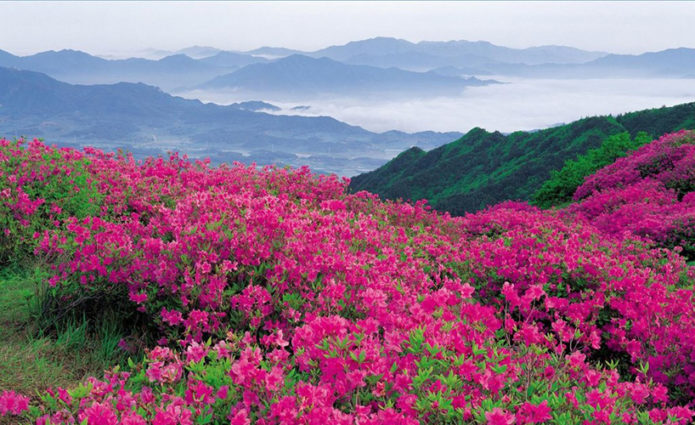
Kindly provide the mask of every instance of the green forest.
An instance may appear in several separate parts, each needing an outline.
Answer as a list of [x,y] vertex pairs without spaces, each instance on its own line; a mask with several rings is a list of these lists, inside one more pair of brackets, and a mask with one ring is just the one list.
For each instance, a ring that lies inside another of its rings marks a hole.
[[427,152],[415,147],[402,153],[379,169],[352,178],[350,185],[352,191],[366,190],[377,194],[386,199],[427,199],[435,209],[458,215],[479,210],[505,200],[532,201],[542,207],[563,204],[570,200],[575,188],[582,183],[585,176],[654,138],[673,131],[695,128],[695,102],[681,105],[651,109],[612,116],[589,117],[567,124],[533,132],[519,131],[507,134],[474,128],[458,140]]

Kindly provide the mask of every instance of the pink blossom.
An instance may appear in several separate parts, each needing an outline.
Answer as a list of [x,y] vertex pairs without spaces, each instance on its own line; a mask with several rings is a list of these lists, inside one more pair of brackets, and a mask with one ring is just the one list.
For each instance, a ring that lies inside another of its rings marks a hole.
[[87,425],[118,425],[118,419],[112,407],[105,403],[96,402],[82,411],[79,416],[79,420],[82,421],[87,420]]
[[4,416],[9,414],[14,415],[19,415],[23,412],[29,409],[29,398],[16,393],[13,391],[3,391],[0,395],[0,416]]
[[486,423],[490,425],[512,425],[515,421],[514,415],[513,415],[506,411],[499,408],[495,408],[491,411],[485,413]]

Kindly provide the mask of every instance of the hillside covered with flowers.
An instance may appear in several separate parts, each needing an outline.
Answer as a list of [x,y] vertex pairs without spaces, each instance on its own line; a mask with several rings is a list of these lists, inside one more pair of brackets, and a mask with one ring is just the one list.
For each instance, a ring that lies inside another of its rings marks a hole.
[[0,263],[6,266],[31,257],[46,270],[55,320],[73,310],[86,312],[113,307],[134,332],[119,343],[121,350],[146,353],[125,368],[114,368],[73,388],[51,388],[37,396],[0,388],[0,415],[19,423],[109,425],[274,424],[461,424],[519,425],[528,424],[687,424],[695,418],[695,270],[688,263],[695,255],[695,132],[682,131],[661,137],[598,171],[574,192],[575,202],[562,209],[542,210],[524,203],[507,202],[461,218],[438,213],[425,205],[383,201],[368,192],[348,193],[346,181],[300,169],[261,169],[240,165],[214,167],[177,156],[138,161],[125,154],[51,147],[39,142],[0,140]]

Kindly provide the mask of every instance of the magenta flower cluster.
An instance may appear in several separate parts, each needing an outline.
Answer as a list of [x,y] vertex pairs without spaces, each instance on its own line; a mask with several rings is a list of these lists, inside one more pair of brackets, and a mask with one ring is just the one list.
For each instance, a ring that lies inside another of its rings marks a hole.
[[576,191],[573,199],[582,201],[572,207],[571,211],[580,213],[601,230],[614,235],[627,231],[635,235],[655,241],[660,245],[672,248],[679,246],[689,256],[694,255],[695,193],[695,132],[683,131],[665,135],[659,139],[642,147],[628,157],[622,158],[591,176]]
[[[668,221],[663,232],[674,235],[666,206],[690,200],[686,166],[693,141],[692,133],[679,133],[661,139],[593,175],[576,193],[584,201],[563,211],[543,211],[522,203],[506,203],[459,219],[433,212],[426,205],[382,201],[368,193],[347,194],[346,181],[299,170],[235,166],[214,167],[175,156],[137,161],[130,156],[48,147],[36,141],[27,144],[0,140],[0,209],[13,218],[5,244],[20,240],[53,266],[50,284],[58,290],[122,291],[135,308],[155,322],[160,345],[149,348],[145,360],[127,372],[113,370],[71,389],[55,388],[32,401],[10,391],[0,395],[0,415],[18,415],[35,424],[139,425],[248,424],[446,424],[473,423],[497,425],[544,424],[686,424],[695,417],[695,315],[693,289],[694,271],[678,251],[664,248],[670,239],[641,231],[655,215],[645,212],[643,224],[606,218],[622,208],[653,203]],[[55,187],[68,188],[68,196],[48,196]],[[674,163],[667,176],[664,164]],[[621,189],[621,196],[605,195]]]

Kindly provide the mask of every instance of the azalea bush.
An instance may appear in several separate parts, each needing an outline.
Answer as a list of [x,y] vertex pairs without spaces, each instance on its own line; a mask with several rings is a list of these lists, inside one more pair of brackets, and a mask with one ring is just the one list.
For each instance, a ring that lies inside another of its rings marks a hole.
[[[10,391],[0,394],[0,414],[39,424],[345,424],[613,424],[687,423],[695,416],[695,315],[692,283],[695,272],[677,251],[660,247],[632,228],[608,229],[596,214],[572,210],[547,212],[521,203],[507,203],[459,219],[433,212],[424,204],[384,202],[365,192],[347,194],[345,180],[312,174],[307,168],[287,169],[228,166],[214,167],[174,155],[137,161],[130,156],[87,149],[83,152],[4,141],[16,159],[4,168],[8,180],[28,167],[35,170],[38,182],[51,168],[37,165],[58,151],[68,167],[75,161],[87,187],[89,204],[55,217],[38,208],[5,218],[26,235],[22,243],[49,269],[47,283],[68,306],[105,298],[131,309],[124,317],[141,317],[150,341],[144,361],[131,363],[126,371],[116,368],[75,388],[55,388],[34,399]],[[667,205],[688,187],[675,186],[666,178],[660,205]],[[44,205],[50,192],[33,192],[24,203]],[[121,349],[130,350],[139,342],[132,338],[122,340]],[[626,205],[643,199],[625,194]]]
[[620,159],[587,178],[584,184],[578,188],[574,195],[574,199],[581,202],[570,207],[572,212],[580,213],[606,233],[616,234],[628,231],[635,235],[650,239],[658,245],[670,248],[679,247],[687,258],[695,258],[695,236],[693,229],[695,218],[695,131],[682,131],[666,135],[655,141],[642,147],[630,156]]
[[0,143],[0,229],[0,265],[18,261],[32,254],[33,248],[32,236],[35,232],[61,225],[61,221],[69,217],[81,218],[98,213],[98,207],[103,196],[97,189],[92,174],[88,171],[89,163],[84,154],[73,149],[59,149],[49,147],[35,140],[26,144],[23,140],[13,141],[2,139]]

